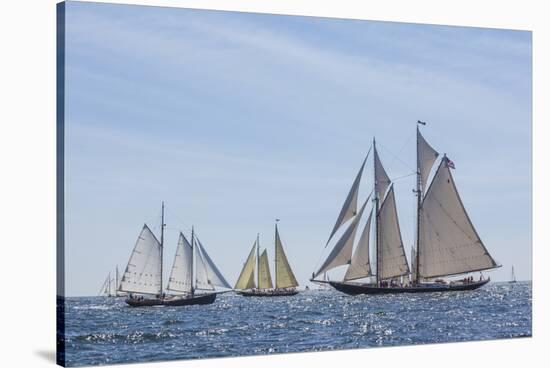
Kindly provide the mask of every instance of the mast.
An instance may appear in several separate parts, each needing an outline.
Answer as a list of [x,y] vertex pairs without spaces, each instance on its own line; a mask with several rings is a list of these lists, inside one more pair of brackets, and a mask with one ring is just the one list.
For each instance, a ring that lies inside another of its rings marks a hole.
[[108,290],[107,295],[110,296],[111,296],[111,282],[110,271],[108,274]]
[[193,271],[194,259],[195,259],[194,255],[195,251],[194,242],[194,226],[192,226],[191,243],[191,249],[192,247],[191,254],[192,257],[191,262],[191,297],[192,295],[193,297],[195,288],[193,286],[193,279],[195,279],[195,285],[197,281],[193,276]]
[[277,230],[278,232],[277,225],[279,219],[276,219],[275,228],[275,237],[274,241],[275,247],[275,257],[274,261],[275,269],[275,288],[277,288],[277,280],[278,276],[277,262],[278,255],[277,244]]
[[[380,259],[379,254],[379,224],[380,226],[379,217],[379,202],[378,183],[376,183],[377,174],[376,171],[376,160],[374,160],[374,172],[375,184],[374,182],[375,190],[375,194],[374,198],[375,204],[375,225],[376,229],[375,236],[375,242],[376,264],[376,282],[378,286],[380,282],[379,273],[380,268],[379,259]],[[376,155],[376,142],[374,137],[373,140],[373,150]]]
[[420,163],[418,141],[419,134],[418,133],[419,129],[417,124],[417,147],[416,151],[417,161],[417,180],[416,189],[415,193],[417,197],[417,207],[416,241],[416,268],[415,272],[416,274],[416,278],[415,283],[418,284],[420,283],[420,269],[419,265],[420,255],[420,221],[421,201],[422,193],[421,184],[422,186],[421,180]]
[[260,282],[259,267],[260,261],[259,246],[260,248],[259,241],[259,233],[257,233],[256,248],[256,267],[257,285],[259,289]]
[[115,274],[115,296],[118,296],[118,289],[119,287],[118,283],[119,277],[118,269],[118,265],[116,265]]
[[159,294],[162,299],[163,287],[163,251],[164,229],[165,225],[164,220],[164,202],[162,202],[161,221],[161,230],[160,249],[161,247],[160,256],[160,292]]

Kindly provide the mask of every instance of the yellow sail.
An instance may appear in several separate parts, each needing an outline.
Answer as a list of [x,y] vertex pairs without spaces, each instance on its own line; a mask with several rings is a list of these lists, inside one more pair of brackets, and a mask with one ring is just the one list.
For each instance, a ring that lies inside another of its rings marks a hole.
[[271,277],[269,268],[269,264],[267,254],[267,250],[266,252],[265,248],[260,257],[259,266],[259,283],[258,287],[261,289],[269,289],[273,288],[273,285]]
[[295,277],[289,264],[286,256],[282,246],[282,243],[279,236],[278,230],[276,225],[275,234],[275,244],[276,284],[276,288],[282,288],[295,287],[299,285]]
[[254,279],[254,272],[256,260],[256,252],[255,252],[257,244],[255,242],[245,263],[237,281],[234,288],[237,289],[251,289],[256,287]]

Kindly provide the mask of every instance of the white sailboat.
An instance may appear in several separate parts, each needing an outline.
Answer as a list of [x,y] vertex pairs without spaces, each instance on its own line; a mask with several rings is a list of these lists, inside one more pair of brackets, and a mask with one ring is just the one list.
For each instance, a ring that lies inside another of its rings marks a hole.
[[[472,276],[448,283],[441,277],[465,274],[499,267],[489,253],[477,233],[460,199],[451,171],[455,165],[444,154],[429,186],[426,185],[432,168],[439,155],[425,140],[417,126],[417,181],[415,193],[417,197],[416,240],[412,252],[412,271],[408,266],[400,230],[396,207],[396,201],[393,185],[383,166],[378,154],[375,140],[372,144],[374,173],[373,205],[355,250],[352,254],[357,227],[370,196],[358,212],[357,207],[359,185],[364,167],[371,150],[367,155],[355,179],[329,238],[328,245],[334,234],[350,220],[349,224],[319,269],[313,273],[311,282],[326,283],[316,277],[338,266],[349,265],[343,280],[327,282],[334,288],[348,294],[400,293],[463,290],[477,289],[487,283],[490,279],[474,281]],[[370,248],[371,221],[375,225],[371,235],[374,239],[374,263],[370,259]],[[410,275],[411,283],[404,283],[403,278]],[[354,280],[369,279],[363,283]]]
[[261,255],[259,253],[260,247],[258,235],[246,260],[236,283],[234,289],[239,290],[238,294],[244,296],[260,296],[264,297],[277,296],[287,296],[294,295],[298,293],[297,289],[298,283],[291,268],[283,248],[282,242],[279,235],[277,223],[275,229],[275,288],[272,281],[267,252],[265,248]]
[[109,272],[107,276],[107,277],[102,285],[98,294],[98,296],[111,297],[116,296],[116,290],[112,286],[113,283],[117,282],[111,278],[111,273]]
[[[133,307],[163,305],[176,306],[198,304],[211,304],[216,300],[216,286],[228,289],[232,289],[214,263],[195,234],[193,228],[189,243],[181,231],[166,290],[169,294],[165,293],[163,289],[163,267],[164,219],[164,202],[162,208],[161,235],[159,242],[148,226],[144,224],[121,280],[119,290],[129,294],[126,303]],[[194,269],[196,274],[195,283],[193,283],[193,273]],[[196,290],[203,290],[209,292],[197,293]]]
[[515,274],[514,270],[514,266],[512,266],[511,271],[511,278],[509,282],[510,283],[517,283],[516,275]]

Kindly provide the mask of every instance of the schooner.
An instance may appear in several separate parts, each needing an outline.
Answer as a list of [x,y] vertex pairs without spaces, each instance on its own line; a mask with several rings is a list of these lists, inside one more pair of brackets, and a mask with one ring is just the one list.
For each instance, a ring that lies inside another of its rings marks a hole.
[[[444,154],[430,183],[426,185],[431,171],[440,154],[425,141],[417,125],[416,138],[416,188],[414,192],[417,198],[416,213],[416,237],[412,252],[410,269],[405,253],[397,213],[393,184],[386,172],[379,157],[375,139],[353,183],[325,247],[329,244],[333,236],[345,223],[349,224],[319,269],[313,273],[311,281],[319,283],[327,283],[315,278],[338,266],[349,265],[342,281],[328,281],[329,285],[349,295],[364,294],[429,292],[477,289],[491,280],[481,278],[475,282],[472,276],[453,281],[447,281],[441,278],[491,269],[499,267],[487,250],[474,227],[459,196],[451,171],[455,164]],[[357,212],[358,192],[364,167],[371,150],[373,151],[374,183],[372,193]],[[373,203],[355,250],[353,249],[357,228],[367,204],[371,198]],[[374,240],[373,263],[370,252],[371,227]],[[360,278],[368,281],[359,283]]]
[[[118,264],[115,268],[115,279],[111,279],[111,274],[110,271],[100,290],[99,295],[100,296],[115,297],[119,297],[124,296],[125,293],[119,291],[120,280],[119,275]],[[114,282],[114,287],[111,286]]]
[[[125,303],[133,307],[165,305],[172,306],[177,306],[199,304],[210,304],[215,301],[217,293],[215,287],[231,288],[204,248],[192,228],[190,243],[180,231],[176,252],[166,290],[171,294],[165,293],[163,289],[163,260],[164,238],[164,202],[162,208],[160,242],[145,223],[139,235],[120,283],[119,290],[130,294]],[[209,292],[196,293],[199,289]],[[196,281],[193,283],[194,272]]]
[[[102,285],[100,290],[97,296],[112,297],[116,296],[117,291],[116,290],[116,283],[117,281],[112,279],[111,277],[111,273],[109,272],[107,276],[107,277]],[[113,282],[115,283],[115,287],[113,292],[112,284]]]
[[244,296],[259,296],[263,297],[278,296],[287,296],[294,295],[298,293],[297,289],[298,283],[290,266],[283,248],[282,242],[279,235],[277,224],[275,226],[275,288],[273,284],[270,271],[267,250],[265,248],[260,256],[260,252],[259,234],[257,237],[241,271],[238,279],[235,285],[234,289],[239,290],[238,294]]

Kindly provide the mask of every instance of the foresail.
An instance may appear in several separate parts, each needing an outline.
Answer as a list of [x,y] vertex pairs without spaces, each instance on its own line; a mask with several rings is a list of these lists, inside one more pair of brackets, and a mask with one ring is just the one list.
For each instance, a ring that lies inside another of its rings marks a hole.
[[419,259],[420,277],[426,278],[458,274],[489,269],[498,266],[486,249],[469,218],[457,191],[454,180],[450,171],[448,158],[444,157],[441,162],[423,200],[420,213],[420,232]]
[[397,213],[394,190],[392,185],[379,211],[379,228],[378,233],[380,237],[379,242],[379,248],[378,252],[379,256],[378,264],[379,266],[378,275],[379,279],[386,279],[409,274],[409,269],[402,240]]
[[172,291],[188,293],[192,293],[192,272],[193,250],[190,244],[182,233],[180,233],[173,264],[168,283],[167,289]]
[[335,224],[327,242],[327,246],[330,241],[339,228],[349,219],[356,215],[357,211],[357,205],[358,193],[363,170],[367,159],[370,153],[370,149],[362,164],[358,173],[357,174],[348,194]]
[[277,226],[276,225],[275,236],[275,246],[276,284],[276,288],[282,288],[295,287],[299,285],[292,270],[290,266],[282,245]]
[[369,196],[356,216],[336,244],[320,268],[314,275],[315,277],[333,268],[350,263],[352,254],[354,240],[358,224],[366,205],[370,199],[370,196]]
[[267,254],[267,250],[264,250],[260,256],[259,265],[259,277],[258,288],[263,289],[272,289],[273,285],[269,267],[268,257]]
[[438,152],[433,149],[422,136],[418,127],[417,128],[417,160],[418,170],[420,174],[422,187],[426,189],[428,177],[432,167],[438,156]]
[[157,294],[161,292],[161,256],[162,248],[160,243],[148,227],[145,224],[137,240],[127,266],[121,280],[120,287],[121,291],[150,294]]
[[198,238],[196,240],[201,255],[201,259],[203,262],[205,270],[206,270],[207,282],[209,285],[221,287],[231,289],[231,287],[225,279],[212,260],[204,248],[204,247]]
[[254,273],[256,261],[256,249],[257,243],[255,242],[252,248],[242,269],[234,288],[237,289],[251,289],[256,287],[254,279]]
[[355,251],[353,254],[350,265],[347,270],[344,279],[345,281],[363,278],[371,276],[371,270],[369,258],[369,241],[371,222],[373,210],[371,210],[365,226],[361,235]]
[[375,182],[375,190],[378,194],[380,199],[383,199],[387,189],[391,182],[380,160],[376,146],[374,149],[374,160]]

